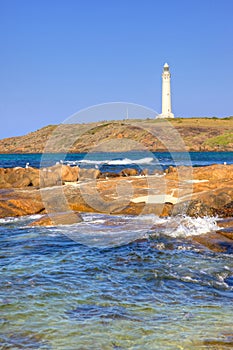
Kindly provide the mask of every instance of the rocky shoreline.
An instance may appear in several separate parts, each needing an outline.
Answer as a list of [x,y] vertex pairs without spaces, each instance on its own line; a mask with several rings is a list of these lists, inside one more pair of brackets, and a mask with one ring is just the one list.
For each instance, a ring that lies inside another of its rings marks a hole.
[[224,251],[233,247],[233,223],[231,219],[233,215],[233,165],[214,165],[196,168],[180,166],[175,168],[170,166],[165,173],[158,171],[150,175],[145,168],[140,174],[134,169],[125,169],[119,173],[103,173],[95,169],[84,169],[61,165],[40,169],[30,168],[16,168],[0,169],[0,218],[39,214],[44,214],[41,218],[35,221],[32,225],[50,225],[73,224],[82,221],[80,213],[85,212],[92,212],[116,215],[136,215],[153,214],[164,217],[168,216],[185,215],[196,217],[213,216],[224,218],[221,230],[208,236],[198,236],[192,239],[208,247],[213,250]]

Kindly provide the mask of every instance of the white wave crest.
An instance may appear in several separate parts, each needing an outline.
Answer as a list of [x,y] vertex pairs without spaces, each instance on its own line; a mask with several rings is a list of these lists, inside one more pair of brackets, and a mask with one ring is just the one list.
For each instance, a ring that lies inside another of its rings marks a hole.
[[34,214],[32,215],[21,216],[15,217],[10,217],[0,218],[0,224],[6,224],[15,223],[31,220],[37,219],[43,216],[40,214]]
[[153,162],[153,157],[144,157],[146,158],[135,159],[135,160],[127,158],[122,159],[104,160],[95,160],[85,159],[74,161],[67,161],[64,163],[72,165],[85,164],[101,164],[118,165],[137,164],[151,164],[149,163]]
[[216,222],[216,218],[212,217],[206,217],[200,218],[202,217],[194,218],[186,216],[182,217],[172,217],[164,219],[159,219],[158,223],[156,218],[153,229],[155,233],[159,232],[163,234],[174,238],[179,237],[183,237],[183,238],[191,236],[205,234],[219,229],[219,228]]
[[147,158],[136,159],[138,160],[133,160],[126,158],[125,158],[121,160],[113,160],[108,162],[108,164],[112,165],[116,165],[120,164],[118,165],[133,164],[148,164],[152,162],[153,160],[153,158],[151,157],[145,157]]
[[[64,234],[76,242],[87,245],[98,247],[108,247],[124,245],[139,239],[156,238],[162,236],[174,238],[186,238],[192,236],[204,234],[218,230],[219,228],[214,217],[194,218],[186,216],[181,216],[161,218],[152,214],[135,216],[121,215],[117,216],[104,214],[90,213],[82,213],[83,222],[71,225],[60,225],[48,228],[48,232],[55,234]],[[31,215],[31,216],[12,218],[5,218],[0,220],[0,225],[14,225],[21,228],[24,227],[31,221],[42,215]],[[41,228],[31,226],[30,230],[41,230]],[[163,249],[161,245],[158,249]]]
[[[148,215],[130,216],[115,216],[104,214],[100,214],[82,213],[83,222],[75,225],[77,231],[85,235],[88,233],[92,235],[98,233],[104,236],[113,235],[119,239],[127,234],[134,235],[139,237],[146,234],[152,235],[166,235],[174,238],[183,237],[183,238],[191,236],[203,234],[218,230],[219,226],[217,224],[217,218],[213,217],[193,218],[188,216],[181,216],[161,218],[152,214]],[[41,217],[40,213],[35,215],[31,215],[18,217],[8,217],[0,219],[0,223],[1,225],[27,222]],[[72,225],[72,230],[74,230],[74,225]]]

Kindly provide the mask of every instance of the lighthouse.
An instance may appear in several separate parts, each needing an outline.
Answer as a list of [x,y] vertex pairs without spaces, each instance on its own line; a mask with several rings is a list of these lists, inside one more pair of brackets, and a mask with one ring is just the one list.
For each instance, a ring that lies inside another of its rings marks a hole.
[[162,79],[162,113],[157,117],[160,118],[174,118],[174,114],[172,113],[171,106],[171,90],[170,83],[171,75],[169,69],[169,65],[166,63],[165,63],[163,68]]

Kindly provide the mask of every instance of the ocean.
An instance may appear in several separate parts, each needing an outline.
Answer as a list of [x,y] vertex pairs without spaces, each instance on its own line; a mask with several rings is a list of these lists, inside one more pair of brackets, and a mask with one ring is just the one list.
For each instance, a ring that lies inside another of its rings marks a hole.
[[[192,236],[213,231],[218,228],[219,218],[192,218],[183,216],[174,218],[160,218],[153,215],[146,215],[138,217],[126,216],[116,216],[89,213],[83,215],[83,222],[75,225],[48,227],[32,227],[28,225],[40,215],[0,219],[0,276],[1,280],[0,299],[0,349],[105,350],[121,349],[156,350],[176,349],[193,350],[206,349],[219,350],[232,348],[233,340],[232,322],[233,308],[233,269],[232,250],[225,253],[213,252],[192,241]],[[184,154],[177,154],[173,157],[167,153],[151,154],[133,152],[129,154],[116,154],[20,155],[0,155],[0,167],[10,167],[30,165],[37,167],[54,164],[58,162],[86,167],[97,167],[104,171],[118,171],[125,167],[149,168],[150,171],[159,167],[163,169],[171,165],[184,165],[203,166],[215,163],[233,164],[233,153],[198,153]]]
[[233,164],[233,152],[176,152],[172,153],[166,152],[132,152],[121,153],[120,152],[108,153],[76,153],[36,154],[0,154],[0,168],[15,167],[25,167],[27,163],[30,166],[38,168],[55,165],[58,161],[73,166],[78,166],[88,168],[98,167],[101,171],[119,171],[126,167],[133,167],[148,168],[150,171],[157,167],[158,168],[165,169],[169,166],[190,165],[195,166],[204,166],[214,164]]

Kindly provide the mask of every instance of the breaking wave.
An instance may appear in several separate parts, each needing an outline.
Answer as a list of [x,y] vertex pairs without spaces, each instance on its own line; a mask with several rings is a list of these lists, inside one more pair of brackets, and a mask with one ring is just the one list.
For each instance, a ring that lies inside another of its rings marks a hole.
[[165,235],[170,236],[174,238],[183,237],[183,238],[208,233],[219,229],[215,217],[209,217],[207,216],[202,218],[200,217],[194,218],[187,216],[183,216],[179,217],[174,217],[163,219],[155,220],[155,224],[154,228],[155,232],[163,233]]
[[87,164],[94,164],[98,165],[100,164],[117,165],[144,164],[149,164],[153,162],[153,157],[144,157],[146,158],[135,159],[135,160],[127,158],[119,159],[107,160],[95,160],[85,159],[74,161],[67,161],[64,163],[72,165]]
[[[79,223],[70,225],[58,225],[44,228],[53,235],[60,234],[64,234],[73,240],[79,243],[91,246],[100,247],[104,248],[125,245],[140,239],[155,239],[161,237],[169,237],[173,239],[185,238],[197,235],[201,235],[218,230],[217,219],[213,217],[193,218],[186,216],[181,216],[161,218],[152,214],[148,215],[131,216],[123,215],[116,216],[105,214],[82,213],[83,221]],[[0,226],[10,225],[14,227],[22,228],[29,225],[36,219],[42,215],[29,215],[29,216],[13,218],[12,217],[0,219]],[[38,227],[29,227],[33,230],[38,230]]]
[[33,220],[38,219],[43,216],[40,214],[34,214],[32,215],[21,216],[15,217],[10,217],[0,218],[0,225],[9,224],[14,224],[28,222],[29,220],[29,222]]
[[192,218],[187,216],[179,217],[160,218],[152,214],[151,215],[133,216],[114,216],[103,214],[83,214],[83,222],[71,226],[67,225],[62,227],[58,226],[52,229],[53,233],[63,233],[75,241],[88,245],[102,247],[117,246],[124,245],[139,239],[149,239],[158,236],[168,236],[172,238],[184,238],[196,235],[204,234],[218,229],[219,228],[216,222],[216,218],[211,217],[197,218]]

